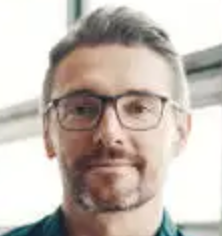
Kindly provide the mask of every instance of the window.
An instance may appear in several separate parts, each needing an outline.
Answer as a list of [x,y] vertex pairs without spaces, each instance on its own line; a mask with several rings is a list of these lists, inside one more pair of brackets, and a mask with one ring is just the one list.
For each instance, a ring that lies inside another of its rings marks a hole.
[[[0,41],[1,59],[0,82],[0,109],[13,104],[35,98],[39,96],[48,58],[48,51],[65,32],[67,20],[66,9],[67,1],[53,0],[19,0],[1,0],[0,5],[0,18],[1,34]],[[221,200],[221,162],[222,150],[221,146],[222,134],[222,106],[218,105],[194,110],[193,130],[187,148],[181,157],[175,160],[170,170],[169,177],[165,189],[165,205],[176,222],[180,223],[189,222],[211,222],[220,220]],[[0,145],[0,227],[12,227],[37,220],[54,210],[60,204],[62,196],[61,183],[56,162],[47,160],[43,147],[42,138],[38,136]],[[173,0],[163,1],[105,0],[88,0],[85,5],[85,13],[103,4],[128,5],[138,9],[143,10],[161,24],[169,31],[176,46],[182,54],[200,50],[221,43],[222,33],[221,29],[222,17],[220,10],[222,6],[222,0],[189,0],[179,1]]]
[[0,146],[0,204],[0,227],[11,227],[34,221],[55,210],[61,201],[61,185],[56,163],[47,159],[43,147],[43,140],[39,137],[35,137],[28,139],[5,144]]
[[222,4],[222,0],[185,0],[181,1],[173,0],[164,1],[160,0],[148,0],[144,1],[126,0],[88,0],[85,7],[87,12],[100,6],[109,5],[125,5],[143,11],[164,27],[170,34],[175,45],[182,54],[186,54],[192,51],[197,51],[221,43],[222,35],[221,27],[222,21],[222,13],[221,15]]
[[206,222],[219,222],[220,218],[221,200],[221,169],[222,163],[221,159],[222,155],[222,150],[221,146],[222,134],[221,132],[222,128],[222,108],[220,105],[199,109],[194,112],[193,127],[187,148],[183,154],[175,160],[170,171],[168,182],[166,186],[166,194],[165,203],[175,221],[181,223],[185,223],[197,222],[201,223]]
[[41,84],[43,80],[45,71],[47,64],[47,58],[49,49],[53,46],[64,32],[66,28],[66,1],[54,0],[31,0],[0,0],[0,26],[1,30],[0,45],[0,60],[1,64],[0,77],[0,108],[24,101],[31,98],[36,98],[40,93]]

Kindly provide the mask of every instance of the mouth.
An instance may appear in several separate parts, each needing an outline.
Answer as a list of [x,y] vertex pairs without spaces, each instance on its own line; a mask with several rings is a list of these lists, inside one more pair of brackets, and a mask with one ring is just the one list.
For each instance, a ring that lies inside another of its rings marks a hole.
[[87,169],[102,168],[114,168],[129,167],[133,167],[136,165],[128,161],[122,160],[105,160],[107,161],[103,161],[88,163],[87,165]]
[[113,157],[100,155],[85,155],[78,159],[78,161],[76,164],[76,170],[78,170],[83,173],[83,172],[91,170],[106,168],[107,170],[109,169],[113,169],[130,168],[136,169],[139,171],[141,171],[145,165],[145,164],[143,160],[144,159],[139,156],[125,155],[121,155]]

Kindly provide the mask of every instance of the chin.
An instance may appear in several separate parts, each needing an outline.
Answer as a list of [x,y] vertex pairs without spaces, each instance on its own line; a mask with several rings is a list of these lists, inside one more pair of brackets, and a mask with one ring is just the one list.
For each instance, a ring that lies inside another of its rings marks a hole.
[[125,168],[125,172],[123,171],[103,171],[97,172],[99,173],[90,172],[84,176],[80,175],[76,177],[73,181],[68,181],[69,185],[69,192],[74,204],[84,211],[95,212],[99,213],[118,212],[122,212],[131,211],[137,209],[141,207],[147,203],[152,201],[155,197],[157,192],[156,186],[142,179],[137,171],[133,169]]
[[110,202],[112,201],[107,202],[99,200],[95,201],[93,201],[91,197],[86,194],[81,194],[77,197],[76,195],[74,200],[79,207],[86,211],[98,213],[106,213],[113,212],[111,213],[117,212],[115,213],[124,212],[135,210],[141,207],[150,201],[154,198],[154,195],[150,196],[143,197],[140,195],[131,196],[127,198],[127,197],[121,200]]

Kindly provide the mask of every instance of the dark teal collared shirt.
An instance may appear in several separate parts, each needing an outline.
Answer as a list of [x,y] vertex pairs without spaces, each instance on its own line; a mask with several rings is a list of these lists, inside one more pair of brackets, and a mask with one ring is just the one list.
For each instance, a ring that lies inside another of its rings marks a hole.
[[[35,223],[25,226],[20,227],[4,235],[5,236],[65,236],[67,235],[64,222],[63,215],[61,208],[59,208],[54,214],[50,215]],[[160,227],[156,235],[157,236],[185,236],[179,230],[172,222],[167,212],[164,212],[163,217],[163,219]]]

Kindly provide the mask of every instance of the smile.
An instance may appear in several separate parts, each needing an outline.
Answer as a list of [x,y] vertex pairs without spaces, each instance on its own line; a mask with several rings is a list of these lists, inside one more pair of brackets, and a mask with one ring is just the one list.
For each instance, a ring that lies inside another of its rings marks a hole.
[[87,167],[90,168],[107,168],[122,167],[130,167],[134,166],[133,164],[128,161],[118,160],[112,160],[108,161],[106,160],[107,161],[103,161],[92,163],[88,163]]

